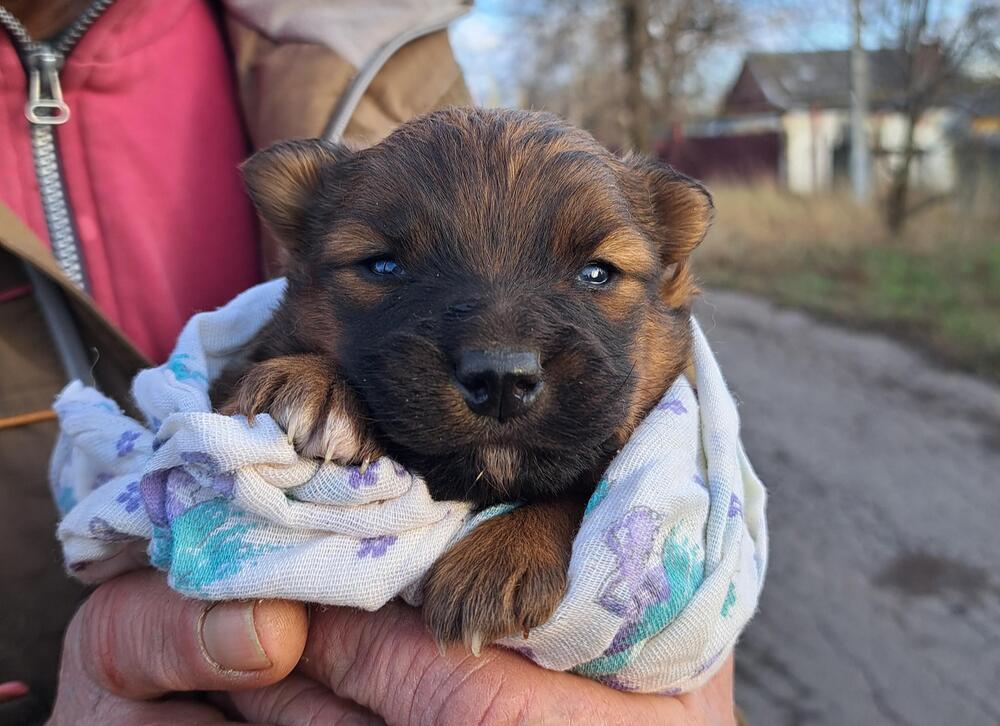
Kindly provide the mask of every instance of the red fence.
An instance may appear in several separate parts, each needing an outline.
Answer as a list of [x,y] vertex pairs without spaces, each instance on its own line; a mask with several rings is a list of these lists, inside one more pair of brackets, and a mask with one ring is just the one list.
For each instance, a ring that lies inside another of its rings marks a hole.
[[764,179],[777,181],[781,160],[781,134],[777,132],[765,132],[755,134],[702,137],[685,137],[677,136],[665,139],[658,144],[656,150],[657,156],[684,173],[699,179],[719,179],[744,181]]

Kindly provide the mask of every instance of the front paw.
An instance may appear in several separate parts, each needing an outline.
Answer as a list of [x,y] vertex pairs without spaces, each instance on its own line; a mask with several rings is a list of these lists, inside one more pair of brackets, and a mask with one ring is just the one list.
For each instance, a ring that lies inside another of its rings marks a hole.
[[524,635],[547,620],[555,610],[566,590],[569,553],[567,548],[532,541],[532,535],[507,518],[520,519],[515,511],[484,522],[446,552],[433,566],[424,585],[423,615],[426,625],[441,646],[461,641],[478,656],[482,645],[513,635]]
[[274,358],[255,364],[242,376],[229,399],[219,411],[226,415],[244,414],[252,426],[255,415],[267,413],[286,431],[288,440],[301,456],[346,464],[365,464],[381,455],[378,449],[357,424],[359,414],[351,399],[349,391],[332,369],[319,355],[294,355]]

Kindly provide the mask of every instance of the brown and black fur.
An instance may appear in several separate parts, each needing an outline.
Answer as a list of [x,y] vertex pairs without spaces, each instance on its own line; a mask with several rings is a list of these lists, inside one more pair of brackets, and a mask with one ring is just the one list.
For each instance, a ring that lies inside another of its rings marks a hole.
[[[385,453],[424,477],[434,498],[467,500],[481,506],[518,499],[528,504],[486,523],[445,553],[432,569],[425,588],[424,618],[439,641],[477,644],[531,629],[549,616],[563,594],[572,541],[585,502],[602,470],[689,361],[689,313],[695,287],[689,268],[689,256],[708,230],[713,206],[705,188],[662,164],[639,157],[616,158],[588,135],[547,114],[513,111],[450,109],[411,121],[375,147],[358,151],[319,141],[285,142],[256,154],[243,167],[247,186],[266,224],[285,243],[290,256],[287,296],[249,356],[249,372],[228,376],[226,413],[274,413],[304,454],[355,464]],[[530,412],[506,422],[472,414],[453,383],[455,356],[467,348],[534,349],[542,360],[544,388]],[[597,260],[614,272],[609,284],[596,289],[577,280],[579,269]],[[349,420],[353,444],[331,456],[328,421]],[[397,259],[407,274],[389,279],[372,274],[366,263],[381,256]]]

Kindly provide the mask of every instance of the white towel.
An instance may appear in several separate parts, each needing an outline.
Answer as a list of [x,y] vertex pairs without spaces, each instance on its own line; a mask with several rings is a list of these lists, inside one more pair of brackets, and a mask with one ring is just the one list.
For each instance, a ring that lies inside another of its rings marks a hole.
[[[50,467],[54,497],[65,515],[58,530],[69,572],[85,582],[98,582],[149,563],[165,571],[173,589],[200,599],[284,598],[375,610],[397,595],[419,605],[422,578],[439,555],[479,521],[510,508],[506,505],[475,514],[466,502],[433,502],[423,481],[387,458],[374,462],[365,472],[299,458],[271,417],[260,414],[250,428],[245,419],[211,413],[208,384],[267,321],[284,292],[284,280],[253,287],[216,312],[196,314],[186,326],[168,363],[137,375],[132,394],[146,421],[130,419],[109,399],[76,381],[67,386],[55,403],[62,430]],[[703,684],[725,659],[756,608],[766,566],[765,491],[741,448],[737,409],[700,328],[693,320],[695,390],[685,377],[675,383],[612,462],[591,499],[573,547],[567,593],[550,620],[529,633],[502,641],[544,667],[578,672],[623,690],[678,693]]]

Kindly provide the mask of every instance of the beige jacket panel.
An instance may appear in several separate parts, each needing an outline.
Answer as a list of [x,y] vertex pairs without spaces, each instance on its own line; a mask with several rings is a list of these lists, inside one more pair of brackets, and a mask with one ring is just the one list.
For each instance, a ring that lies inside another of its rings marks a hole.
[[[130,402],[128,391],[133,374],[150,363],[96,307],[91,298],[64,275],[48,248],[4,205],[0,202],[0,264],[8,275],[16,275],[24,261],[30,262],[63,290],[72,313],[77,321],[84,344],[94,361],[94,376],[102,390],[128,409]],[[56,394],[67,382],[34,296],[29,295],[0,303],[0,419],[17,416],[50,407]]]
[[228,13],[242,24],[275,41],[325,46],[353,67],[358,68],[379,49],[395,37],[412,29],[462,15],[471,8],[472,0],[326,0],[223,0]]
[[[246,121],[254,147],[261,148],[283,138],[314,138],[322,135],[337,102],[354,76],[356,68],[326,46],[299,42],[275,42],[231,15],[228,26],[235,54],[238,83]],[[460,68],[455,60],[446,32],[438,31],[409,43],[391,57],[375,78],[355,112],[345,134],[345,141],[364,146],[376,143],[400,124],[416,116],[447,105],[467,105],[471,101]]]

